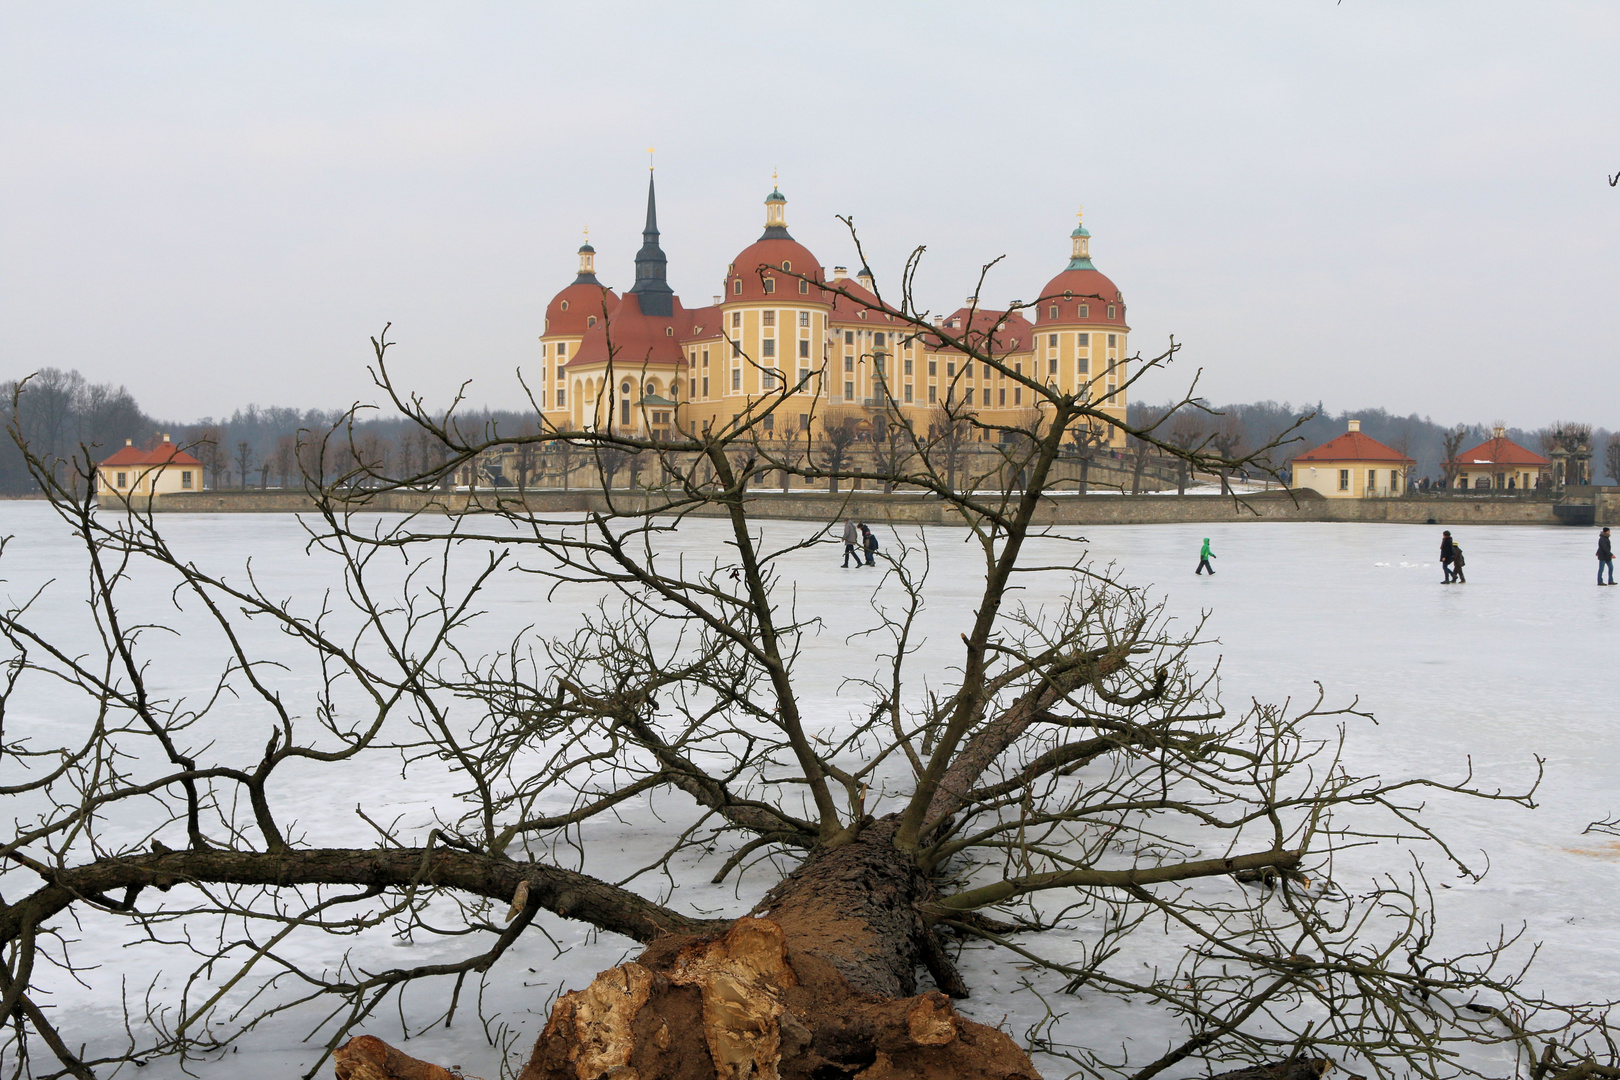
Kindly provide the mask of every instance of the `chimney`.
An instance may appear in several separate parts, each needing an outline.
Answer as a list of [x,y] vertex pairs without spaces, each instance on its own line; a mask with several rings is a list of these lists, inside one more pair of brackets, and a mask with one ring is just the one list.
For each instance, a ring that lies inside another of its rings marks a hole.
[[171,437],[169,433],[164,433],[162,436],[162,440],[164,443],[168,443],[171,441]]
[[1351,419],[1348,423],[1348,428],[1349,432],[1359,432],[1361,429],[1361,421],[1358,419]]
[[965,301],[966,306],[973,307],[977,305],[978,301],[978,297],[975,295],[969,295]]
[[718,294],[713,295],[713,306],[720,306],[723,301],[723,296]]
[[933,316],[932,323],[934,327],[940,327],[943,322],[943,316],[939,315]]
[[833,280],[838,281],[845,280],[848,275],[847,267],[841,266],[835,266],[833,269]]
[[1505,438],[1505,426],[1499,423],[1493,427],[1493,432],[1494,438],[1499,439]]
[[129,438],[126,438],[125,443],[126,447],[132,447],[133,443],[133,440]]

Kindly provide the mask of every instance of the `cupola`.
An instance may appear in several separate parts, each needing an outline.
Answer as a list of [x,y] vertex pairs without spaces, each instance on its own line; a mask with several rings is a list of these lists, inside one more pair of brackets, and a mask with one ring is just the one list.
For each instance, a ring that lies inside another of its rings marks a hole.
[[766,216],[765,227],[761,239],[793,239],[787,231],[785,215],[786,199],[774,184],[773,191],[765,197]]
[[595,250],[588,240],[588,229],[586,229],[586,241],[578,250],[579,262],[578,275],[572,284],[599,284],[594,271],[594,260]]
[[1090,234],[1083,224],[1083,210],[1075,215],[1081,220],[1071,234],[1072,246],[1071,261],[1066,269],[1072,270],[1095,269],[1089,255],[1089,242]]

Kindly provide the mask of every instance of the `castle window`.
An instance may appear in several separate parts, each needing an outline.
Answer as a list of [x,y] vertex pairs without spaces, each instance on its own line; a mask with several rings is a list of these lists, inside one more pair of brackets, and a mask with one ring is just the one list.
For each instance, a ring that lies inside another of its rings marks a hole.
[[808,358],[810,354],[809,349],[810,343],[808,339],[801,339],[798,344],[798,354],[800,358]]
[[1057,375],[1058,369],[1058,359],[1054,356],[1049,359],[1049,374]]
[[123,472],[118,472],[116,475],[116,488],[123,488],[127,486],[127,473]]
[[738,278],[733,281],[733,291],[734,295],[740,295],[742,292],[742,282],[740,278]]
[[948,361],[946,365],[946,373],[947,377],[954,377],[956,373],[954,361]]
[[809,291],[809,284],[807,280],[800,279],[798,283],[798,290],[801,295],[808,295]]
[[1049,318],[1054,320],[1058,318],[1059,314],[1059,310],[1058,305],[1054,304],[1049,307]]
[[1089,363],[1087,358],[1083,356],[1077,359],[1077,373],[1083,376],[1089,372]]
[[874,347],[884,347],[886,339],[883,332],[878,332],[874,334]]
[[666,326],[666,337],[673,337],[673,327],[669,326]]
[[1113,334],[1109,334],[1107,337],[1107,344],[1108,348],[1112,349],[1117,347],[1117,335]]
[[709,378],[705,375],[702,379],[702,395],[705,399],[709,397],[710,392],[709,383]]
[[851,373],[854,369],[854,359],[853,355],[846,354],[844,358],[844,370]]
[[708,348],[704,348],[702,351],[702,366],[706,368],[709,366],[710,352]]
[[807,311],[798,311],[798,326],[802,328],[808,328],[810,325],[810,313]]
[[734,311],[732,314],[732,322],[731,324],[734,329],[741,327],[742,315],[740,311]]
[[844,383],[844,400],[849,401],[853,401],[855,396],[854,391],[854,384],[851,380]]
[[741,389],[741,372],[740,368],[734,368],[732,372],[732,390],[737,391]]
[[566,358],[568,351],[568,347],[566,342],[557,343],[557,355],[559,359]]
[[645,387],[645,394],[648,396],[654,396],[657,392],[657,388],[654,382],[649,381]]
[[765,278],[763,283],[765,294],[773,294],[775,286],[775,278]]
[[905,375],[909,376],[913,374],[913,360],[908,357],[903,362],[904,365],[903,370]]
[[844,343],[851,346],[854,342],[854,332],[847,329],[844,333]]
[[937,387],[931,384],[928,388],[928,400],[931,404],[937,402]]
[[1085,318],[1089,317],[1089,304],[1081,304],[1079,307],[1079,318]]
[[561,408],[565,407],[566,399],[566,389],[559,386],[556,390],[556,407]]
[[1065,300],[1073,300],[1073,294],[1072,290],[1065,290],[1064,297]]
[[930,359],[928,362],[928,374],[931,378],[937,376],[937,361]]
[[587,328],[593,328],[596,324],[596,316],[589,316],[587,320]]
[[782,269],[786,272],[791,272],[791,261],[784,261],[782,265]]
[[764,369],[761,374],[761,386],[763,390],[773,390],[775,387],[775,372],[771,369]]
[[1049,348],[1057,348],[1058,344],[1058,335],[1052,333],[1049,337]]
[[1089,348],[1089,333],[1081,333],[1077,334],[1077,346],[1081,348]]
[[776,354],[776,340],[773,338],[764,338],[761,343],[762,347],[761,352],[763,357],[774,357]]
[[1107,311],[1107,317],[1112,320],[1116,317],[1116,305],[1110,304]]
[[182,489],[189,490],[193,488],[193,472],[190,470],[184,470],[181,477],[182,481],[181,485]]
[[1021,388],[1014,388],[1014,402],[1015,406],[1021,403]]
[[698,387],[696,378],[691,379],[690,392],[690,396],[695,397],[697,394]]
[[964,404],[969,405],[973,405],[974,389],[970,387],[966,389],[964,397]]
[[776,323],[776,312],[773,310],[766,310],[762,312],[762,326],[774,326]]
[[560,309],[563,311],[567,311],[569,306],[569,301],[565,300],[561,302]]
[[1005,406],[1006,402],[1006,391],[1004,388],[999,390],[999,397],[998,404],[1001,406]]

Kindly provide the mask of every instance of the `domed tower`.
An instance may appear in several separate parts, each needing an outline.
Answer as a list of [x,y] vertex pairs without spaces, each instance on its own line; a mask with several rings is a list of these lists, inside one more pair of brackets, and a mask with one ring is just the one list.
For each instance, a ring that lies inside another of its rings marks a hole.
[[[1087,399],[1123,421],[1126,412],[1125,392],[1128,327],[1122,293],[1107,276],[1096,270],[1089,251],[1090,234],[1081,220],[1071,234],[1071,257],[1066,267],[1046,284],[1034,306],[1036,329],[1036,365],[1042,376],[1062,390]],[[1123,435],[1110,434],[1110,445],[1123,444]]]
[[566,384],[566,366],[577,356],[586,333],[607,319],[619,306],[620,298],[611,290],[601,285],[594,272],[595,249],[589,243],[588,239],[578,250],[578,271],[575,279],[552,298],[546,309],[544,330],[541,339],[541,369],[539,381],[544,416],[560,425],[568,426],[571,406]]
[[765,224],[760,238],[737,254],[727,271],[719,306],[717,357],[706,370],[700,351],[695,383],[697,395],[718,418],[730,417],[750,398],[792,387],[794,393],[814,394],[816,387],[812,376],[822,368],[830,300],[822,287],[822,269],[816,257],[789,234],[786,218],[787,199],[775,185],[764,200]]

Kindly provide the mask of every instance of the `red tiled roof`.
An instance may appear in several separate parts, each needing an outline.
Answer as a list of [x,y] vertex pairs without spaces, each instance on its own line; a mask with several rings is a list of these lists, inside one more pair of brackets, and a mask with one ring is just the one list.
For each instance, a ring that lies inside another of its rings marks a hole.
[[893,322],[892,316],[894,309],[882,304],[874,293],[851,278],[844,278],[828,284],[823,302],[831,302],[833,306],[829,318],[830,323],[853,325],[871,324],[880,326]]
[[[820,280],[821,270],[816,257],[804,246],[791,239],[775,238],[756,241],[737,255],[725,279],[726,300],[731,301],[785,300],[803,295],[824,303],[815,282]],[[800,279],[789,274],[802,275],[811,279],[808,294],[799,294]],[[774,292],[766,293],[763,280],[774,277]],[[771,269],[781,270],[786,263],[789,272],[772,275]],[[734,283],[742,282],[742,290],[738,292]]]
[[1320,446],[1297,456],[1293,461],[1383,461],[1410,464],[1415,464],[1414,460],[1358,431],[1349,431]]
[[1480,465],[1521,465],[1543,467],[1551,465],[1549,460],[1504,437],[1489,439],[1468,450],[1458,453],[1453,463],[1459,466]]
[[617,305],[620,299],[611,289],[587,283],[574,283],[557,293],[545,309],[544,336],[579,336],[586,332],[589,318],[595,315],[600,323],[604,308],[611,312]]
[[677,363],[685,359],[677,333],[692,325],[689,313],[684,310],[678,298],[674,300],[672,314],[666,317],[644,315],[641,311],[638,294],[626,293],[612,310],[606,322],[586,330],[579,349],[567,366],[572,367],[605,363],[609,358],[609,345],[611,341],[615,367],[632,370],[646,364]]
[[[969,344],[975,347],[983,347],[988,335],[993,348],[1003,351],[1029,351],[1033,346],[1035,329],[1021,314],[991,309],[980,308],[975,311],[970,326],[968,322],[970,308],[963,307],[946,316],[938,329],[956,338],[966,338]],[[936,334],[930,334],[923,337],[924,347],[930,350],[953,349]]]
[[149,467],[169,464],[201,467],[201,462],[172,442],[160,441],[144,451],[129,444],[120,449],[100,463],[100,467]]
[[[1125,329],[1125,309],[1121,293],[1111,280],[1095,269],[1063,270],[1049,281],[1041,292],[1036,319],[1043,325],[1087,325],[1098,324],[1117,325]],[[1115,304],[1115,318],[1108,318],[1108,304]],[[1050,309],[1055,304],[1059,311],[1057,318],[1050,318]],[[1083,304],[1089,309],[1083,318],[1078,311]]]

